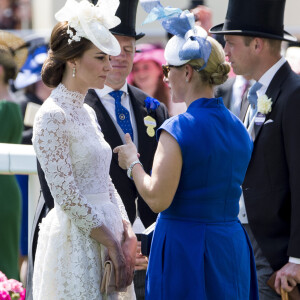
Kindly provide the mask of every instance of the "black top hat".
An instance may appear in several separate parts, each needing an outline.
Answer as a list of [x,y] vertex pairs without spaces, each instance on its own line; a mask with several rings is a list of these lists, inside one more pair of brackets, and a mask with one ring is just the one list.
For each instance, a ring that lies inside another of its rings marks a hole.
[[120,4],[117,10],[116,15],[117,16],[121,19],[121,23],[117,26],[111,29],[110,30],[111,33],[118,35],[133,37],[137,40],[143,37],[146,34],[142,33],[136,34],[135,26],[136,24],[136,15],[138,0],[120,0]]
[[229,0],[229,2],[225,22],[213,27],[209,30],[211,33],[218,34],[236,35],[261,37],[280,40],[291,41],[295,41],[298,39],[285,31],[284,32],[283,24],[285,4],[285,0]]

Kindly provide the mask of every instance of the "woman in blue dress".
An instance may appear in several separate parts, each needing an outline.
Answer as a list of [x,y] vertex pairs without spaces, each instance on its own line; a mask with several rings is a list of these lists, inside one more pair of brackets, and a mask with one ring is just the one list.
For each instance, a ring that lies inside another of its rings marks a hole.
[[165,57],[168,65],[163,66],[165,76],[169,82],[173,102],[184,99],[188,107],[187,112],[169,119],[157,130],[156,134],[159,141],[153,164],[151,177],[145,173],[138,159],[138,153],[128,134],[126,136],[126,145],[120,146],[113,150],[119,154],[119,163],[121,167],[128,170],[128,175],[132,177],[140,194],[153,211],[160,212],[152,242],[146,281],[146,299],[165,300],[187,299],[196,300],[237,300],[258,299],[256,273],[252,248],[247,235],[238,219],[239,205],[241,187],[253,148],[252,141],[242,123],[225,107],[221,98],[214,98],[213,87],[224,82],[231,67],[226,63],[223,48],[200,27],[194,25],[194,17],[187,10],[163,21],[163,26],[174,35],[169,41],[165,49]]

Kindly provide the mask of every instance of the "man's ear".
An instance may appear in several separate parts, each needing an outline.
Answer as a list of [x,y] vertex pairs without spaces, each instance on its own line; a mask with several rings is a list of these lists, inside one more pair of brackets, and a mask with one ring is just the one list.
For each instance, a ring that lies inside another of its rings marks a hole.
[[256,38],[253,39],[252,44],[253,42],[254,51],[258,53],[259,53],[263,50],[264,46],[264,39],[256,37]]

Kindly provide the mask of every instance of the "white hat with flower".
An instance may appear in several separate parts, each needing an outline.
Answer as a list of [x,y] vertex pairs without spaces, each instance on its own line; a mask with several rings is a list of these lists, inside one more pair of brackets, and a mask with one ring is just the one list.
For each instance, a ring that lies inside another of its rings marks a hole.
[[114,56],[119,55],[121,50],[117,39],[108,31],[121,23],[120,19],[115,14],[120,2],[117,0],[99,0],[97,4],[95,5],[86,0],[79,2],[75,0],[67,0],[67,1],[63,8],[58,11],[55,15],[56,20],[60,22],[68,21],[68,26],[75,30],[75,35],[69,28],[68,33],[70,37],[69,42],[70,44],[77,41],[80,41],[81,38],[85,38],[91,41],[94,45],[107,54]]

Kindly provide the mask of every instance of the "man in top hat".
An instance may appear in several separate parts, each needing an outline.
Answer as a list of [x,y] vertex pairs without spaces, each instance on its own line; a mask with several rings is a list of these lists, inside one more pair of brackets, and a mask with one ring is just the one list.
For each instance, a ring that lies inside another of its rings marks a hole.
[[300,123],[299,119],[300,103],[300,77],[293,72],[287,62],[280,54],[282,41],[295,41],[294,37],[283,30],[283,21],[285,0],[229,0],[228,8],[225,22],[210,29],[213,34],[225,34],[225,52],[235,73],[253,78],[256,82],[249,91],[248,99],[251,104],[244,119],[244,123],[247,127],[254,140],[254,148],[251,160],[242,187],[243,191],[240,203],[241,210],[239,217],[248,232],[255,254],[261,300],[281,298],[267,286],[267,281],[273,272],[277,272],[275,283],[276,291],[280,294],[280,288],[288,292],[292,290],[297,291],[296,285],[300,283],[300,186],[299,182],[300,172]]
[[[105,87],[101,90],[90,89],[85,100],[95,111],[102,131],[106,140],[110,145],[112,149],[124,143],[124,136],[126,132],[130,132],[139,150],[141,161],[146,172],[150,173],[157,142],[155,136],[155,130],[169,117],[164,104],[154,105],[155,101],[139,89],[127,84],[126,79],[132,69],[136,41],[144,36],[144,33],[136,34],[135,26],[138,0],[121,0],[116,14],[121,20],[121,24],[111,30],[121,45],[121,54],[115,57],[111,56],[112,71],[108,74]],[[110,176],[125,206],[129,219],[135,228],[135,221],[141,221],[140,227],[146,228],[156,221],[157,215],[153,213],[147,205],[139,195],[133,181],[127,176],[127,172],[119,167],[117,154],[113,154],[110,170]],[[34,232],[31,238],[31,250],[29,254],[29,270],[27,274],[27,300],[31,300],[31,283],[33,264],[38,234],[38,225],[42,219],[54,205],[54,203],[43,173],[38,162],[38,172],[42,193],[38,203],[33,226]],[[134,278],[134,282],[137,299],[144,299],[145,271],[147,264],[147,259],[141,255],[137,255],[136,272]],[[147,101],[152,104],[153,109],[147,109],[146,105]]]

